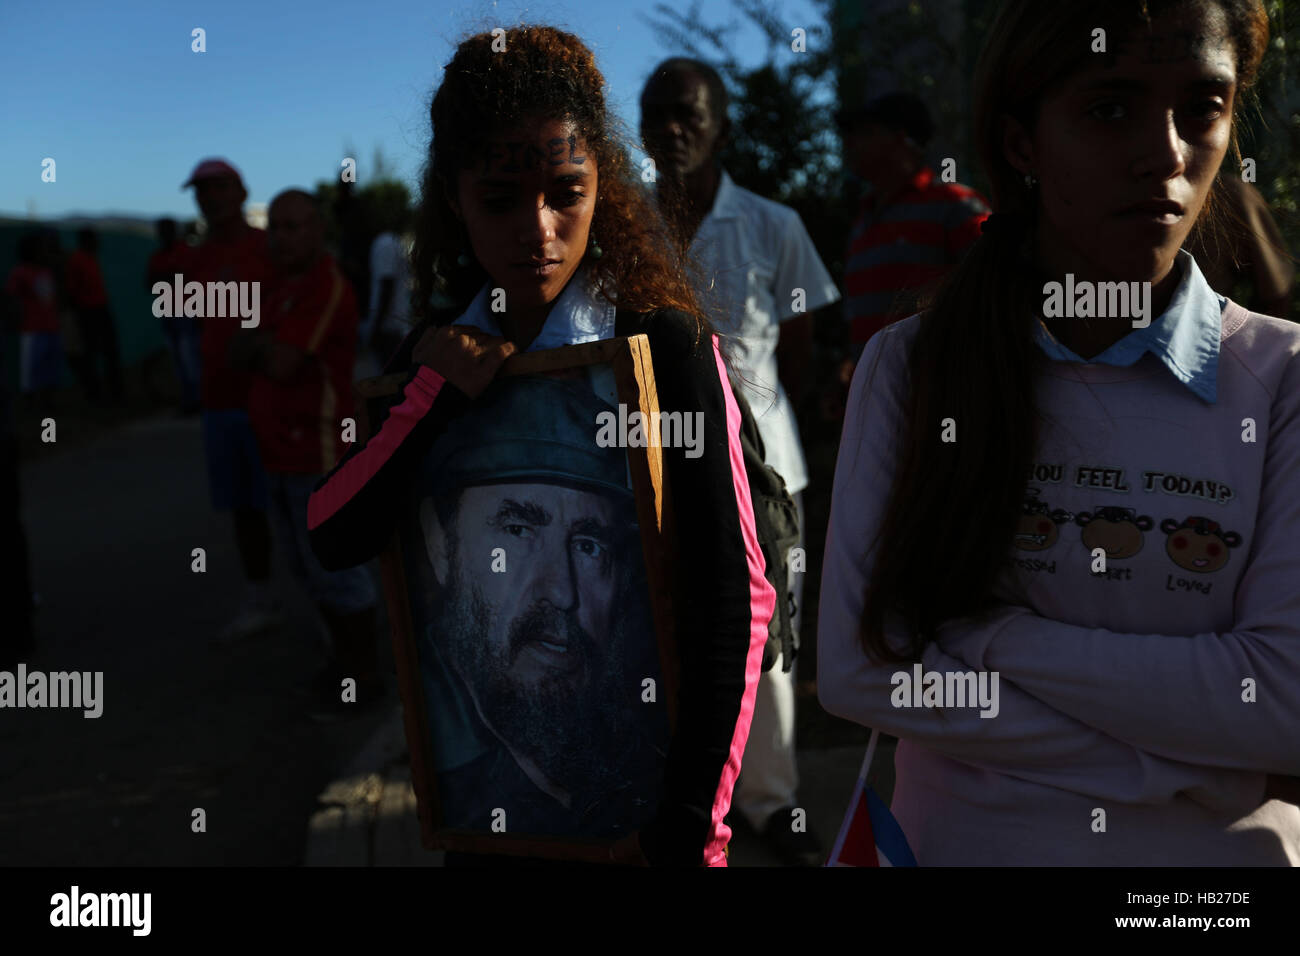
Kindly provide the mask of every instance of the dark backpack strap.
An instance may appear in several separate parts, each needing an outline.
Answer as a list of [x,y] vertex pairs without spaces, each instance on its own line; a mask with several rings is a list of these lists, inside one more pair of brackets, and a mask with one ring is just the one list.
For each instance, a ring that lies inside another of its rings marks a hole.
[[623,309],[616,309],[615,318],[615,337],[628,337],[629,335],[636,334],[635,327],[642,315],[641,313],[633,313]]
[[[794,610],[788,568],[789,552],[798,542],[798,512],[781,476],[765,462],[765,451],[755,417],[742,392],[733,387],[733,394],[741,414],[741,446],[746,468],[756,532],[765,563],[765,575],[777,596],[762,664],[763,671],[770,670],[781,655],[785,672],[792,668],[799,647],[790,621]],[[615,337],[625,337],[637,334],[643,314],[620,310],[615,311]]]

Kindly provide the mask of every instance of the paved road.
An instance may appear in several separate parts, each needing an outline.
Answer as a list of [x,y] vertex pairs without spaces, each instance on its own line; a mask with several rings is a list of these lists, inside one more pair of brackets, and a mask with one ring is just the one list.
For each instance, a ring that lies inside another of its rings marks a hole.
[[[399,706],[394,704],[369,741],[358,752],[353,762],[320,794],[321,809],[311,818],[305,864],[309,866],[442,866],[443,852],[422,849]],[[834,841],[863,756],[863,748],[855,745],[801,750],[797,757],[802,783],[800,800],[808,825],[823,838],[828,852]],[[729,866],[782,866],[774,853],[748,828],[736,827],[730,845]],[[872,774],[873,783],[887,802],[892,791],[892,741],[887,740],[878,752],[880,775]]]
[[[232,613],[242,586],[228,522],[209,509],[198,421],[164,416],[137,421],[29,462],[23,469],[24,520],[31,543],[34,583],[43,600],[37,616],[38,647],[29,669],[104,672],[103,716],[85,720],[78,711],[0,709],[0,865],[254,865],[334,862],[352,865],[433,862],[417,848],[406,765],[394,766],[392,753],[367,758],[365,745],[379,738],[402,750],[382,728],[396,726],[397,703],[349,723],[322,725],[305,718],[301,687],[322,660],[323,641],[308,602],[282,574],[280,587],[293,615],[289,625],[259,641],[221,650],[210,640]],[[867,731],[827,717],[809,693],[799,699],[801,798],[810,822],[828,843],[833,839],[858,766]],[[764,865],[776,862],[757,839],[740,831],[732,844],[732,865]],[[206,548],[207,573],[191,572],[191,550]],[[206,810],[207,833],[191,832],[192,810]],[[387,783],[348,789],[358,771]],[[371,823],[397,815],[396,827]],[[385,635],[380,652],[391,658]],[[887,796],[892,778],[878,785]]]
[[[295,615],[288,626],[258,642],[221,650],[210,639],[231,614],[242,585],[228,522],[209,510],[198,420],[159,416],[119,428],[82,445],[28,463],[23,470],[24,519],[31,544],[34,580],[43,603],[37,613],[38,646],[29,669],[103,671],[103,716],[86,720],[79,711],[0,709],[0,865],[221,864],[298,864],[303,858],[306,827],[319,793],[374,731],[383,715],[323,726],[306,718],[300,688],[320,662],[324,647],[308,603],[290,583],[280,586]],[[191,572],[191,549],[207,549],[207,573]],[[191,832],[192,809],[206,810],[207,833]]]

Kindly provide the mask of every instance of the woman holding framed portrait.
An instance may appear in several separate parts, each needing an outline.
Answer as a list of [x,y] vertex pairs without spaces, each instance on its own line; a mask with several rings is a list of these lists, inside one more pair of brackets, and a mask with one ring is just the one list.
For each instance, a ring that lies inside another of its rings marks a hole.
[[[598,567],[612,501],[622,484],[623,464],[594,453],[555,459],[554,448],[574,447],[584,429],[594,435],[603,406],[568,383],[538,383],[505,391],[496,374],[511,355],[635,335],[648,338],[659,410],[701,427],[661,451],[676,537],[670,553],[670,598],[676,658],[675,721],[662,763],[660,794],[631,832],[600,799],[587,835],[609,838],[609,861],[677,865],[725,865],[726,814],[746,741],[775,592],[766,581],[740,445],[741,408],[731,389],[718,337],[700,310],[681,262],[639,185],[604,99],[604,81],[589,50],[574,35],[534,25],[471,36],[457,47],[431,105],[432,136],[416,230],[414,305],[425,315],[385,368],[404,375],[400,395],[364,445],[354,446],[312,496],[309,518],[313,546],[325,567],[345,567],[371,559],[389,544],[414,483],[428,484],[431,503],[421,512],[433,577],[464,582],[473,594],[460,602],[502,632],[504,666],[544,677],[575,668],[574,650],[588,646],[578,624],[563,619],[582,600],[577,585],[556,586],[553,574],[525,596],[491,577],[492,553],[468,546],[485,526],[539,550],[558,527],[568,526],[566,557],[535,566],[537,581],[557,568]],[[469,689],[461,719],[478,730],[464,748],[465,780],[532,788],[528,819],[543,819],[548,798],[572,809],[574,788],[552,786],[557,776],[585,763],[533,730],[531,751],[501,729],[531,723],[510,714],[509,694]],[[464,664],[451,660],[439,673],[463,676],[486,670],[471,641],[462,641]],[[498,808],[487,790],[477,811],[483,827]],[[551,489],[528,498],[509,489],[522,484]],[[516,612],[513,623],[497,611],[507,599]],[[540,401],[565,412],[537,416]]]

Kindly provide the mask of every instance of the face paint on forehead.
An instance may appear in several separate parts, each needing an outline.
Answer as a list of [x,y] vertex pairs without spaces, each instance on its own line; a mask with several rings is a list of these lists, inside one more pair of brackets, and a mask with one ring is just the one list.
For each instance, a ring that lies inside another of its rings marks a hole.
[[492,172],[515,173],[523,171],[536,171],[544,165],[559,166],[566,164],[583,165],[586,161],[586,156],[579,153],[576,134],[565,138],[553,138],[547,141],[545,150],[533,143],[517,140],[491,141],[484,146],[482,173],[487,174]]
[[1192,60],[1213,60],[1217,62],[1222,56],[1231,52],[1231,46],[1228,38],[1222,34],[1195,33],[1189,30],[1156,33],[1155,35],[1137,35],[1129,34],[1115,38],[1101,58],[1105,69],[1115,69],[1121,56],[1132,56],[1145,65],[1154,65],[1185,62]]

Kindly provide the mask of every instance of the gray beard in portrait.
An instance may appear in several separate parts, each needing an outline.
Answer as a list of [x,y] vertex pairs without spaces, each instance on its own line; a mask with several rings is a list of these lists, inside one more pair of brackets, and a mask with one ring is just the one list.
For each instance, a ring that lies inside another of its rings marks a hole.
[[[550,781],[569,792],[598,790],[613,785],[628,748],[638,682],[624,675],[622,629],[619,625],[604,651],[578,623],[573,612],[536,604],[510,623],[507,646],[504,650],[488,644],[489,608],[476,584],[463,578],[453,554],[451,580],[433,609],[433,632],[449,663],[470,691],[479,714],[492,732],[514,752],[530,758]],[[584,689],[579,691],[565,675],[536,682],[522,682],[510,676],[509,667],[534,633],[563,634],[583,663],[578,674]]]

